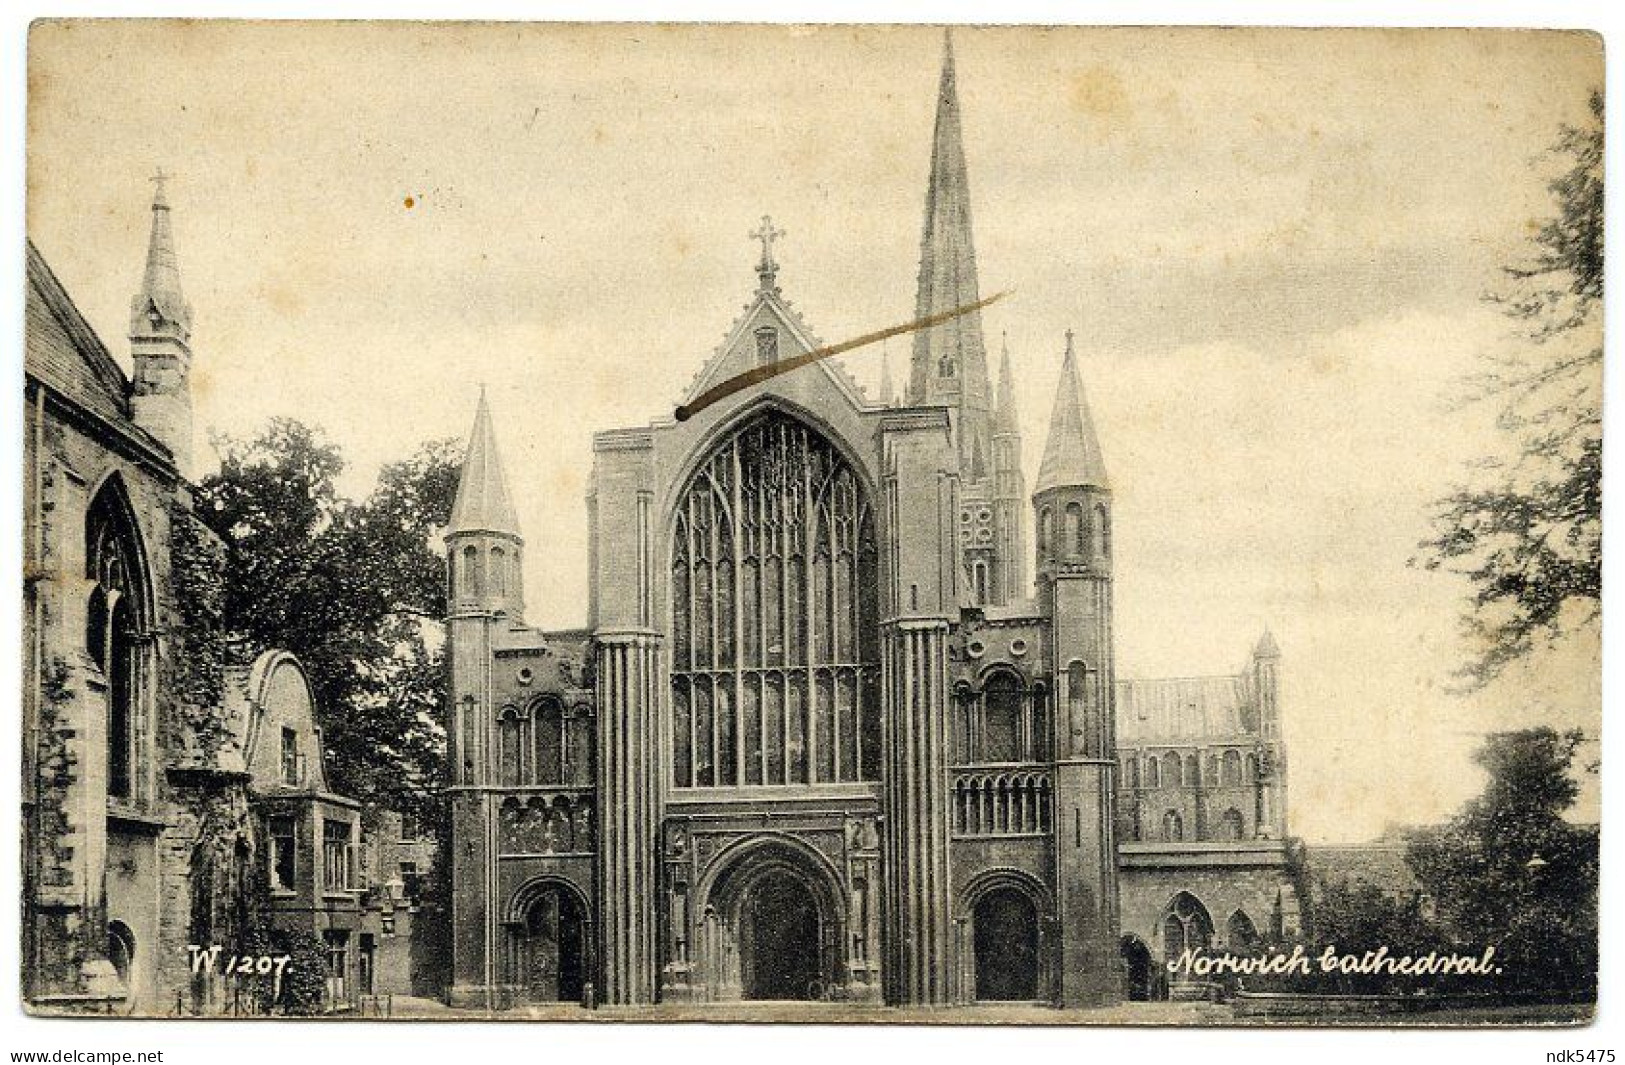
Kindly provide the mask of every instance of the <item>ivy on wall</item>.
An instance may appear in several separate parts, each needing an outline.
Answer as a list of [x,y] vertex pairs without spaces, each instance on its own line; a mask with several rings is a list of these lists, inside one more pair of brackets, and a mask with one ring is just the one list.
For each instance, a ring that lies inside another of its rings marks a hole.
[[174,635],[173,684],[178,719],[188,734],[186,740],[206,762],[212,763],[230,734],[223,715],[225,647],[223,629],[226,560],[224,544],[183,504],[177,500],[170,505],[171,582],[178,622]]

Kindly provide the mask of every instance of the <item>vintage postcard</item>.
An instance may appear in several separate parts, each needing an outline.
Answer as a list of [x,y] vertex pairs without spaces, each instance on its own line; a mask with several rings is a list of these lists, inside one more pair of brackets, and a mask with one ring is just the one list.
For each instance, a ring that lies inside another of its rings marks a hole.
[[22,612],[22,998],[29,1013],[139,1017],[813,1021],[1146,1025],[1583,1024],[1598,1000],[1603,40],[1587,32],[59,20],[35,23],[29,38]]

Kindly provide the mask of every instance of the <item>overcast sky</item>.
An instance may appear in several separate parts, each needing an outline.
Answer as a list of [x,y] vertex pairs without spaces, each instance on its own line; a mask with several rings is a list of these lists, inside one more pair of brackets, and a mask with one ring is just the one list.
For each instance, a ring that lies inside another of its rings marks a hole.
[[[1507,323],[1480,299],[1549,209],[1545,150],[1602,79],[1600,42],[1585,36],[1512,32],[959,30],[956,45],[982,291],[1013,290],[984,320],[992,346],[1007,331],[1017,379],[1028,479],[1036,474],[1065,329],[1074,327],[1116,497],[1117,655],[1126,677],[1234,672],[1266,624],[1283,646],[1293,831],[1313,841],[1366,839],[1388,822],[1442,818],[1482,784],[1467,757],[1484,731],[1535,723],[1596,727],[1601,715],[1595,644],[1577,641],[1490,691],[1466,698],[1445,690],[1465,654],[1455,626],[1463,585],[1407,567],[1434,500],[1479,456],[1505,450],[1487,413],[1450,405],[1481,353],[1509,344]],[[123,358],[129,301],[141,276],[154,167],[168,169],[183,284],[196,313],[194,391],[200,429],[245,433],[281,413],[321,426],[353,463],[347,487],[364,493],[377,467],[426,439],[464,435],[485,381],[526,536],[531,621],[557,628],[585,620],[585,486],[591,432],[665,417],[752,294],[752,227],[767,212],[782,226],[780,285],[818,333],[832,342],[910,317],[941,42],[938,30],[326,26],[43,24],[32,34],[28,232],[111,349]],[[845,358],[860,381],[878,381],[878,348]],[[893,378],[906,380],[906,342],[892,342]]]

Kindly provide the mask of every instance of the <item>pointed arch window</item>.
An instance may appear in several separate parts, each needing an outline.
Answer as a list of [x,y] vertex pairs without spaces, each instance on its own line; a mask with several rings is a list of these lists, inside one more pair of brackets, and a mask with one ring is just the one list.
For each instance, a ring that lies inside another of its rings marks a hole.
[[[1214,930],[1212,920],[1203,904],[1188,892],[1180,892],[1170,902],[1164,921],[1164,948],[1168,959],[1176,959],[1186,950],[1207,950],[1212,944]],[[1191,979],[1187,972],[1181,978]]]
[[1103,503],[1096,503],[1094,510],[1093,536],[1096,555],[1109,559],[1111,551],[1111,540],[1108,510]]
[[675,787],[781,786],[877,779],[879,748],[878,556],[872,511],[857,473],[826,438],[787,414],[770,410],[751,419],[716,447],[697,470],[675,504],[671,558],[673,771]]
[[86,575],[93,583],[87,616],[86,649],[101,671],[106,684],[106,774],[108,795],[119,800],[136,797],[136,751],[142,703],[141,639],[144,628],[146,577],[138,535],[119,481],[112,481],[100,490],[86,517]]
[[1256,948],[1261,938],[1254,923],[1245,911],[1238,909],[1230,917],[1227,922],[1227,946],[1232,951],[1240,953],[1248,952]]
[[1040,510],[1038,526],[1038,552],[1041,557],[1047,557],[1053,535],[1053,512],[1049,507],[1045,507]]

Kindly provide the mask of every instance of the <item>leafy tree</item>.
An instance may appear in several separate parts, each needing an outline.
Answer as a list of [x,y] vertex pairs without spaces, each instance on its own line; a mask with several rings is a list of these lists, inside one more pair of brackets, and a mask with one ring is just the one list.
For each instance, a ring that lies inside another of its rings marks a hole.
[[444,740],[438,720],[443,697],[440,619],[444,613],[443,563],[430,538],[447,522],[456,486],[457,458],[451,441],[427,443],[407,459],[385,466],[372,493],[359,503],[342,496],[336,483],[345,466],[341,454],[320,432],[291,419],[276,419],[251,438],[222,437],[215,442],[222,455],[221,470],[198,486],[199,512],[228,544],[224,622],[230,641],[246,655],[276,646],[297,654],[311,674],[333,787],[374,806],[398,809],[427,819],[429,798],[440,782]]
[[1537,638],[1552,640],[1599,618],[1601,575],[1601,313],[1603,289],[1603,96],[1595,91],[1589,100],[1593,122],[1583,127],[1564,127],[1553,150],[1568,168],[1549,185],[1557,210],[1536,232],[1526,261],[1504,268],[1506,288],[1489,296],[1517,323],[1524,343],[1489,358],[1490,367],[1471,382],[1470,401],[1499,404],[1499,423],[1515,446],[1515,454],[1484,461],[1485,484],[1461,488],[1438,502],[1432,536],[1421,544],[1420,562],[1429,569],[1444,568],[1467,576],[1473,590],[1465,626],[1481,646],[1461,673],[1471,686],[1483,686],[1533,649]]
[[1318,881],[1314,892],[1301,896],[1310,902],[1306,912],[1308,926],[1300,936],[1272,945],[1271,949],[1288,954],[1300,946],[1311,961],[1310,973],[1254,974],[1243,976],[1237,984],[1243,990],[1311,994],[1406,994],[1455,990],[1455,981],[1441,975],[1323,972],[1317,963],[1325,948],[1334,947],[1338,956],[1361,957],[1386,947],[1388,958],[1421,957],[1432,951],[1449,951],[1444,933],[1424,916],[1419,895],[1393,898],[1376,885],[1340,878]]
[[1494,944],[1502,971],[1501,989],[1549,993],[1582,999],[1595,997],[1597,963],[1598,837],[1595,827],[1570,824],[1562,816],[1579,793],[1570,771],[1582,735],[1540,728],[1489,735],[1475,760],[1490,773],[1486,789],[1447,824],[1413,834],[1406,859],[1436,904],[1439,918],[1458,943],[1475,949]]

